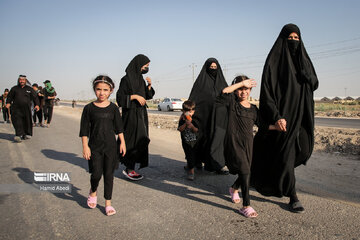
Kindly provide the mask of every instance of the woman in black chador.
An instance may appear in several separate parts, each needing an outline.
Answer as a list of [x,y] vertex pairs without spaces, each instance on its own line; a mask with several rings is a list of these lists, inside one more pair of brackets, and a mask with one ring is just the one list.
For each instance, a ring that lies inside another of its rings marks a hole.
[[126,69],[126,75],[121,80],[120,86],[117,92],[117,103],[122,109],[122,118],[124,125],[124,134],[127,150],[125,157],[121,157],[120,161],[124,164],[126,168],[123,173],[126,177],[132,180],[139,180],[143,178],[142,175],[135,172],[135,163],[141,163],[139,168],[148,167],[148,145],[150,141],[148,130],[148,120],[146,100],[150,99],[154,96],[155,92],[151,84],[151,80],[148,76],[146,80],[148,84],[146,85],[142,75],[148,73],[150,61],[145,55],[139,54],[132,59]]
[[[228,86],[226,82],[220,65],[215,58],[208,58],[203,66],[201,71],[194,84],[189,97],[190,100],[196,103],[196,110],[193,118],[199,119],[199,136],[200,136],[196,153],[197,157],[196,159],[200,159],[204,162],[206,170],[213,171],[215,170],[219,173],[229,173],[221,169],[225,166],[224,158],[221,160],[215,159],[211,156],[210,151],[211,144],[213,140],[212,138],[214,131],[214,118],[216,117],[213,113],[215,98],[221,94],[223,89]],[[196,165],[199,166],[201,162]]]
[[[265,64],[262,77],[259,109],[261,122],[259,130],[254,140],[254,160],[253,160],[251,181],[256,190],[265,196],[290,197],[290,210],[300,212],[304,210],[296,194],[294,168],[302,164],[306,164],[312,153],[314,142],[314,111],[313,92],[318,88],[318,80],[312,63],[305,49],[301,36],[299,28],[293,24],[287,24],[283,28],[268,56]],[[273,124],[281,131],[268,131],[266,126]]]

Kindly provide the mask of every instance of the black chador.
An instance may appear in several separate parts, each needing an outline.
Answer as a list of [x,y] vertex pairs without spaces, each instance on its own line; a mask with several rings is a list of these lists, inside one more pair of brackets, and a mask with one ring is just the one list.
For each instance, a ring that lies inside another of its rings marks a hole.
[[122,116],[124,127],[124,135],[127,151],[125,157],[121,157],[120,161],[125,165],[127,169],[135,170],[135,164],[140,162],[140,168],[148,166],[148,145],[150,141],[149,137],[148,124],[147,105],[141,106],[137,100],[131,100],[131,95],[140,95],[146,100],[150,99],[154,96],[155,92],[153,88],[149,89],[146,85],[141,72],[141,68],[145,65],[150,62],[149,58],[140,54],[135,56],[126,68],[126,75],[121,80],[116,99],[118,104],[122,109]]
[[[228,86],[226,82],[220,65],[215,58],[208,58],[206,61],[194,84],[189,97],[189,100],[196,102],[196,110],[194,115],[199,121],[199,140],[197,150],[197,159],[201,159],[205,164],[205,168],[212,170],[220,170],[225,165],[224,160],[214,159],[210,154],[210,149],[212,141],[217,141],[213,139],[215,126],[214,123],[215,114],[213,113],[215,98],[220,95],[223,89]],[[216,63],[218,69],[210,69],[211,63]]]
[[25,135],[32,136],[32,122],[31,103],[34,102],[34,106],[39,106],[39,101],[36,93],[31,86],[25,85],[21,87],[19,83],[17,86],[12,87],[8,95],[7,102],[11,104],[11,118],[13,125],[15,129],[15,135],[21,137]]
[[[263,71],[261,86],[259,112],[261,121],[259,130],[254,140],[254,157],[252,167],[252,183],[258,192],[267,196],[275,196],[279,197],[286,196],[291,197],[296,196],[294,168],[302,164],[306,164],[312,153],[314,144],[314,111],[313,92],[318,88],[318,80],[312,63],[306,51],[302,41],[299,28],[295,25],[289,24],[284,26],[278,37],[267,58]],[[268,126],[275,123],[280,119],[286,119],[286,132],[274,131],[268,131]],[[299,41],[288,39],[289,35],[294,32],[299,35]]]

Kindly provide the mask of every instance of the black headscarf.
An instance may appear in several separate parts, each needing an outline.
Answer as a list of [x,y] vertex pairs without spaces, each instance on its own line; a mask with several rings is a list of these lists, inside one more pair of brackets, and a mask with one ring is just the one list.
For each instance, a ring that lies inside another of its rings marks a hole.
[[138,55],[134,57],[128,65],[125,71],[126,71],[126,75],[132,90],[132,94],[136,94],[141,96],[145,98],[144,80],[141,72],[141,68],[145,65],[150,62],[150,59],[146,56],[142,54],[138,54]]
[[[288,195],[295,183],[293,168],[301,164],[305,164],[311,155],[314,144],[314,111],[313,92],[318,88],[318,80],[312,63],[305,49],[299,28],[293,24],[287,24],[282,29],[266,60],[263,72],[261,86],[259,111],[260,113],[260,127],[254,142],[254,159],[253,164],[252,177],[259,182],[256,187],[258,191],[266,195],[278,195],[276,196]],[[275,124],[278,119],[285,119],[287,123],[286,127],[287,132],[269,131],[267,129],[270,124]],[[293,40],[288,40],[289,35],[293,32],[297,33],[299,37],[299,41],[294,44]],[[266,188],[265,193],[260,190]]]

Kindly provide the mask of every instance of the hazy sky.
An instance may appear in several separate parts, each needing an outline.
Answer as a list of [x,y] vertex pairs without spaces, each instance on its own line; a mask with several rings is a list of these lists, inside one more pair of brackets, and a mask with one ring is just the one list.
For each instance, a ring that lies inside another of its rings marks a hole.
[[195,79],[207,57],[214,57],[218,59],[225,73],[226,80],[230,83],[235,75],[241,73],[257,79],[259,86],[251,93],[256,98],[259,94],[262,70],[266,57],[283,26],[288,23],[294,23],[299,26],[305,46],[312,60],[318,75],[320,86],[315,93],[315,97],[349,95],[360,96],[360,32],[360,0],[328,1],[322,0],[280,1],[204,0],[156,0],[102,1],[58,0],[0,0],[0,92],[15,85],[19,74],[25,74],[32,83],[41,83],[47,79],[51,79],[60,99],[80,99],[95,98],[91,88],[91,80],[99,74],[107,74],[115,81],[117,90],[121,77],[125,74],[125,67],[135,55],[142,53],[148,56],[151,61],[148,76],[152,77],[156,93],[155,97],[188,97],[193,81],[191,63],[195,64]]

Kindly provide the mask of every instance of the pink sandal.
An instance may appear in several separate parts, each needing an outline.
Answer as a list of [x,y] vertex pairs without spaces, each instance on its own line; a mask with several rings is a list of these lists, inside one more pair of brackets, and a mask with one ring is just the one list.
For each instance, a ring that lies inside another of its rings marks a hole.
[[[88,204],[89,208],[93,209],[96,208],[97,202],[97,196],[93,197],[90,195],[91,191],[90,189],[89,195],[87,199],[87,206]],[[96,204],[93,206],[89,205],[91,204]]]
[[244,207],[239,210],[240,214],[248,218],[254,218],[258,216],[258,215],[254,209],[250,206],[248,207],[244,208],[246,207]]
[[[232,188],[230,186],[229,190],[231,198],[233,203],[240,203],[240,199],[238,192],[234,193]],[[239,200],[239,201],[235,201],[238,200]]]
[[116,214],[116,210],[111,206],[107,206],[105,207],[106,215],[109,216]]

